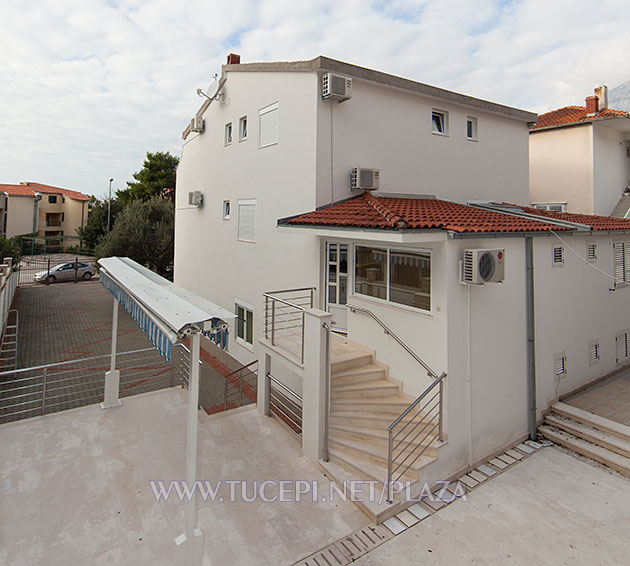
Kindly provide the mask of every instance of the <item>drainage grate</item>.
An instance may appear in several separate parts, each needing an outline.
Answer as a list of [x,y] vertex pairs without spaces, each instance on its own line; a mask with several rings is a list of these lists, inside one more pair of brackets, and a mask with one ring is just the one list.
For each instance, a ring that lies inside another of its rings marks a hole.
[[393,536],[391,532],[381,525],[376,526],[368,526],[360,529],[338,541],[295,563],[294,566],[344,566],[362,556],[378,546]]

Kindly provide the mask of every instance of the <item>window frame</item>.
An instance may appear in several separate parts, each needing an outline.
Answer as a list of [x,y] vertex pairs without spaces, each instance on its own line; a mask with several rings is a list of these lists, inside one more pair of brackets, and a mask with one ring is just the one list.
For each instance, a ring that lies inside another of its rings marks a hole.
[[[553,359],[554,362],[553,367],[554,379],[561,379],[567,377],[568,373],[567,364],[567,356],[565,351],[554,354]],[[559,362],[562,363],[562,372],[558,373]]]
[[[442,136],[449,137],[449,115],[448,111],[443,110],[435,108],[432,109],[431,122],[432,134]],[[438,115],[442,116],[442,126],[444,131],[440,132],[441,131],[435,129],[435,124],[434,117]]]
[[[551,250],[552,252],[552,267],[560,267],[564,266],[565,262],[565,253],[564,246],[560,244],[552,244]],[[560,250],[561,261],[556,261],[556,250]]]
[[[275,102],[258,110],[258,149],[269,147],[279,144],[279,102]],[[261,137],[263,128],[262,127],[262,117],[274,111],[277,112],[277,116],[276,137],[275,141],[268,143],[263,145]]]
[[232,122],[229,122],[225,124],[224,136],[224,144],[226,147],[230,145],[232,145],[233,139],[233,127]]
[[247,141],[248,137],[248,121],[247,114],[239,118],[239,129],[238,133],[239,137],[239,142]]
[[[616,334],[615,337],[615,356],[616,364],[618,365],[627,363],[630,359],[630,330],[627,329]],[[626,355],[620,358],[618,356],[619,350],[618,343],[619,337],[623,337],[625,341],[624,349]]]
[[[237,201],[237,240],[241,242],[252,243],[256,243],[257,229],[257,203],[256,199],[242,199]],[[241,206],[254,206],[254,239],[251,240],[247,239],[241,238]]]
[[[235,297],[234,302],[235,306],[234,313],[236,315],[234,337],[235,335],[235,341],[252,352],[254,348],[254,332],[255,328],[254,307],[248,302]],[[243,336],[239,336],[239,324],[242,320]],[[239,308],[243,310],[244,318],[239,317],[238,310]],[[251,342],[247,341],[248,334],[250,334],[249,330],[251,330]],[[247,313],[251,314],[251,327],[248,319]]]
[[230,200],[225,199],[227,200],[223,200],[222,209],[222,219],[225,220],[230,220],[231,206]]
[[[396,308],[403,309],[416,314],[432,316],[434,311],[433,291],[434,287],[433,254],[433,250],[428,248],[406,248],[398,246],[392,246],[376,242],[378,243],[357,243],[353,244],[351,258],[352,264],[348,274],[351,279],[349,286],[348,298],[351,296]],[[430,276],[429,309],[398,302],[391,300],[391,252],[419,254],[427,254],[430,264]],[[357,266],[356,257],[358,247],[366,247],[374,249],[386,251],[387,255],[386,260],[385,278],[386,292],[386,299],[364,294],[356,291],[356,270]]]
[[[466,139],[469,141],[479,141],[478,134],[478,118],[473,116],[467,116],[466,121]],[[468,134],[468,123],[472,124],[472,132],[470,136]]]
[[[630,241],[613,241],[613,273],[615,277],[614,287],[617,288],[628,286],[630,283]],[[618,265],[618,253],[617,249],[621,245],[621,252],[620,256],[621,260],[621,265]],[[621,271],[621,278],[617,278],[619,268]]]
[[48,204],[58,204],[58,202],[57,195],[48,195]]

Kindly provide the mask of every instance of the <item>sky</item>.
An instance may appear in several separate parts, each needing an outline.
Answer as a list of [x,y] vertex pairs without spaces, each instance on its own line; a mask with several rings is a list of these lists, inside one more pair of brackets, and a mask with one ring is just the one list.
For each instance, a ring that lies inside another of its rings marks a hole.
[[302,60],[322,55],[522,109],[541,112],[568,105],[581,105],[600,83],[614,87],[630,79],[630,3],[626,0],[400,0],[367,2],[358,0],[223,0],[32,0],[28,3],[0,0],[0,183],[39,182],[106,197],[111,177],[113,190],[123,188],[141,166],[147,151],[167,151],[180,156],[182,131],[202,102],[196,93],[197,87],[206,88],[231,51],[242,55],[242,62]]

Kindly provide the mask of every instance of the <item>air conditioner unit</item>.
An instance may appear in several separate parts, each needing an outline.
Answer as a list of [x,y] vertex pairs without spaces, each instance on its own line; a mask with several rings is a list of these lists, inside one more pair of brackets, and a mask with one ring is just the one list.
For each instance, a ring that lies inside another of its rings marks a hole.
[[203,206],[203,195],[201,191],[194,191],[188,193],[188,202],[190,206],[199,207]]
[[468,249],[464,251],[462,282],[466,284],[482,284],[492,282],[503,282],[505,277],[505,249]]
[[376,169],[362,168],[358,167],[351,170],[351,189],[377,190],[380,185],[380,170]]
[[195,115],[191,121],[190,124],[190,129],[192,132],[196,132],[201,133],[203,132],[205,128],[205,124],[204,120],[201,116]]
[[322,77],[322,98],[337,100],[340,102],[350,99],[352,96],[352,78],[332,73],[325,73]]

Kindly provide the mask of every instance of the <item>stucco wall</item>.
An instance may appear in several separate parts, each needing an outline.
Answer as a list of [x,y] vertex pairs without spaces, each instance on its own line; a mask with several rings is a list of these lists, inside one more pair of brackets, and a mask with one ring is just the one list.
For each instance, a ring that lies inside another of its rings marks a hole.
[[33,197],[25,196],[8,196],[8,203],[7,226],[6,237],[8,238],[17,235],[28,234],[32,232],[33,224],[33,211],[34,201]]
[[[473,199],[491,199],[525,204],[528,200],[528,130],[525,122],[379,86],[354,79],[352,98],[340,104],[318,99],[317,206],[353,196],[349,186],[349,172],[355,166],[381,169],[380,193],[430,194],[462,202]],[[432,112],[433,108],[449,112],[449,135],[432,134]],[[478,142],[466,139],[466,121],[468,116],[478,117]],[[331,185],[331,138],[332,142],[332,190]]]
[[[213,102],[205,113],[205,133],[191,133],[185,141],[177,176],[175,238],[175,281],[233,312],[236,298],[254,306],[255,338],[261,337],[263,330],[263,292],[275,290],[318,285],[319,278],[319,242],[312,236],[287,234],[276,231],[276,223],[279,218],[315,208],[315,142],[317,79],[313,73],[229,73],[225,89],[226,103]],[[279,140],[277,145],[258,149],[258,110],[275,102],[279,102]],[[237,240],[238,217],[237,204],[238,199],[256,199],[256,244]],[[259,357],[253,351],[237,343],[232,332],[229,352],[244,363]],[[188,206],[188,191],[202,190],[205,205],[199,209]],[[248,140],[238,142],[238,121],[245,114],[248,118]],[[224,145],[225,125],[232,121],[234,141],[229,147]],[[231,200],[230,220],[222,220],[223,200]]]
[[623,138],[628,135],[607,127],[603,124],[596,124],[593,129],[594,171],[594,213],[607,216],[611,214],[614,208],[621,197],[624,190],[630,181],[630,159],[627,155],[628,142]]
[[77,229],[87,222],[87,215],[88,209],[87,202],[79,201],[66,197],[62,207],[64,214],[64,220],[61,227],[65,236],[72,236],[77,237]]
[[588,214],[594,214],[593,180],[593,131],[590,123],[579,127],[532,132],[529,137],[529,160],[530,202],[567,202],[567,211]]

